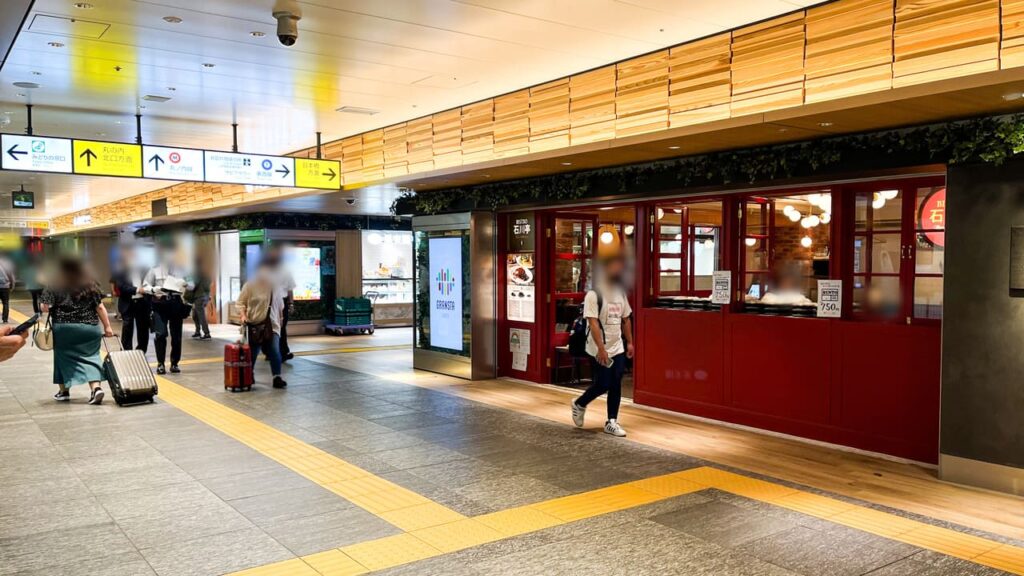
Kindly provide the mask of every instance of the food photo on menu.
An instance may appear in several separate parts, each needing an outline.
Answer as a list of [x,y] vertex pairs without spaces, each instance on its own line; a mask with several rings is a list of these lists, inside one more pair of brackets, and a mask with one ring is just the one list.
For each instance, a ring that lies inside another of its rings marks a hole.
[[512,284],[526,286],[532,286],[534,282],[534,266],[532,254],[511,254],[507,256],[507,264],[509,283]]

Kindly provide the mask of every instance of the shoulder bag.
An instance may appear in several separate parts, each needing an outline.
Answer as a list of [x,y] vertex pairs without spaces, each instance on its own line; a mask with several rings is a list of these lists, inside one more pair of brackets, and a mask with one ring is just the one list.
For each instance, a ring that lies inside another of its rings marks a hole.
[[51,307],[50,311],[47,315],[46,320],[42,323],[37,323],[33,330],[32,336],[34,345],[39,349],[45,351],[51,351],[54,347],[52,327],[52,315],[55,308]]

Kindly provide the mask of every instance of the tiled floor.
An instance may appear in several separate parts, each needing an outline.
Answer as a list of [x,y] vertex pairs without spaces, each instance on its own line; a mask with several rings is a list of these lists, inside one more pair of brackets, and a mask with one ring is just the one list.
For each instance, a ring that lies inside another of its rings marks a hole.
[[[51,401],[50,355],[30,348],[0,367],[0,485],[5,490],[0,509],[0,574],[138,575],[223,574],[402,535],[403,529],[164,400],[138,407],[87,406],[80,388],[69,405]],[[464,516],[474,517],[710,464],[700,460],[490,406],[384,377],[408,369],[412,354],[404,348],[379,351],[302,356],[286,368],[287,391],[270,389],[265,364],[258,366],[258,386],[252,393],[228,394],[222,388],[222,366],[215,361],[191,364],[170,381]],[[380,573],[466,575],[513,574],[861,575],[985,575],[1003,572],[713,487],[545,528],[398,565]],[[393,330],[355,339],[296,339],[295,349],[407,343],[408,331]],[[186,342],[186,359],[219,358],[223,342]],[[991,536],[992,547],[1008,540]],[[274,573],[313,574],[299,569]]]

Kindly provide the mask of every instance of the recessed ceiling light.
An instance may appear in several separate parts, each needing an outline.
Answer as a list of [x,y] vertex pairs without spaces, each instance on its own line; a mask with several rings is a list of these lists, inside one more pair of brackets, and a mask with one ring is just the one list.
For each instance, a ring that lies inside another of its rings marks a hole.
[[380,110],[373,109],[364,107],[352,106],[343,106],[336,109],[337,112],[344,113],[363,115],[367,115],[369,116],[374,115],[380,112]]
[[175,16],[166,16],[162,18],[165,22],[173,24],[177,24],[182,22],[182,18]]
[[32,82],[18,81],[20,82],[14,82],[13,85],[20,88],[31,89],[39,88],[39,84]]
[[73,4],[74,7],[78,9],[91,9],[94,7],[92,4],[85,2],[78,2]]
[[255,38],[261,38],[265,36],[265,33],[261,31],[252,31],[249,35]]
[[820,122],[817,124],[821,127],[825,128],[833,126],[833,122],[830,122],[826,121],[824,122]]
[[146,95],[142,97],[142,100],[154,102],[165,102],[171,99],[170,97],[158,95]]
[[167,87],[167,90],[170,91],[176,91],[176,88],[174,87]]
[[561,162],[561,165],[564,166],[571,166],[572,164],[572,162]]
[[680,146],[675,145],[667,147],[671,150],[676,150],[680,149]]
[[64,43],[54,41],[50,41],[49,43],[48,41],[48,46],[55,48],[60,48],[64,47]]
[[41,72],[37,71],[32,71],[31,74],[35,76],[41,76],[42,74]]
[[203,63],[202,66],[206,68],[214,68],[215,66],[215,64],[211,63]]
[[24,93],[17,93],[16,95],[19,97],[24,97],[27,95]]
[[1013,93],[1004,94],[1002,97],[1003,100],[1008,101],[1013,101],[1021,99],[1024,95],[1020,92],[1011,92]]

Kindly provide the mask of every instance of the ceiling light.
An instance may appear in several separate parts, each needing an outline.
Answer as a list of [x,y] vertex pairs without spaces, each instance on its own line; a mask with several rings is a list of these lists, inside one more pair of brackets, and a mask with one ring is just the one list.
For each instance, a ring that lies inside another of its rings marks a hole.
[[626,236],[632,236],[635,230],[635,226],[631,224],[627,224],[624,228],[623,230]]
[[671,150],[676,150],[680,149],[680,146],[669,146],[668,148]]
[[663,209],[661,208],[657,208],[657,216],[658,220],[664,219],[663,218],[665,213]]
[[60,48],[64,47],[64,43],[53,41],[51,41],[46,44],[51,47],[56,48]]
[[885,190],[878,193],[881,197],[887,200],[892,200],[896,198],[899,194],[899,190]]
[[833,122],[830,122],[826,121],[824,122],[819,122],[818,125],[823,128],[825,128],[830,127],[834,125]]
[[255,38],[261,38],[265,36],[265,33],[261,31],[252,31],[249,35]]
[[39,84],[32,82],[19,81],[13,83],[13,85],[20,88],[31,89],[39,88]]
[[91,9],[94,7],[92,4],[85,2],[78,2],[73,4],[74,7],[78,9]]
[[794,209],[787,215],[791,222],[796,222],[800,221],[802,217],[799,211]]
[[206,68],[214,68],[215,66],[215,64],[211,63],[203,63],[202,66]]
[[782,210],[785,215],[789,216],[790,212],[794,210],[794,206],[786,204],[788,205],[784,205],[783,210]]
[[756,245],[757,241],[757,239],[752,237],[746,237],[744,241],[745,245],[749,247],[752,247]]
[[680,241],[682,240],[682,237],[681,232],[680,234],[676,234],[674,238],[675,240]]
[[820,223],[820,218],[816,215],[812,215],[807,216],[807,221],[809,225],[808,227],[812,228],[818,226]]
[[561,162],[561,165],[564,166],[571,166],[572,164],[572,162]]
[[613,242],[614,238],[613,234],[609,231],[605,231],[600,234],[600,241],[604,244],[610,244]]
[[682,213],[682,209],[680,208],[673,208],[673,212],[677,214],[681,214]]
[[831,220],[831,214],[828,212],[824,212],[820,217],[820,221],[824,224],[828,224]]
[[811,247],[813,242],[811,238],[808,236],[803,236],[800,241],[801,245],[805,248],[809,248]]
[[173,24],[178,24],[182,22],[182,18],[175,16],[166,16],[162,18],[165,22]]
[[142,97],[142,100],[153,102],[157,102],[160,103],[165,102],[171,99],[170,97],[158,95],[146,95]]
[[353,106],[343,106],[336,109],[337,112],[344,113],[363,115],[371,116],[376,114],[380,112],[380,110],[370,108]]
[[1018,92],[1011,92],[1013,93],[1004,94],[1002,97],[1003,100],[1008,101],[1013,101],[1018,100],[1024,97],[1024,93]]

